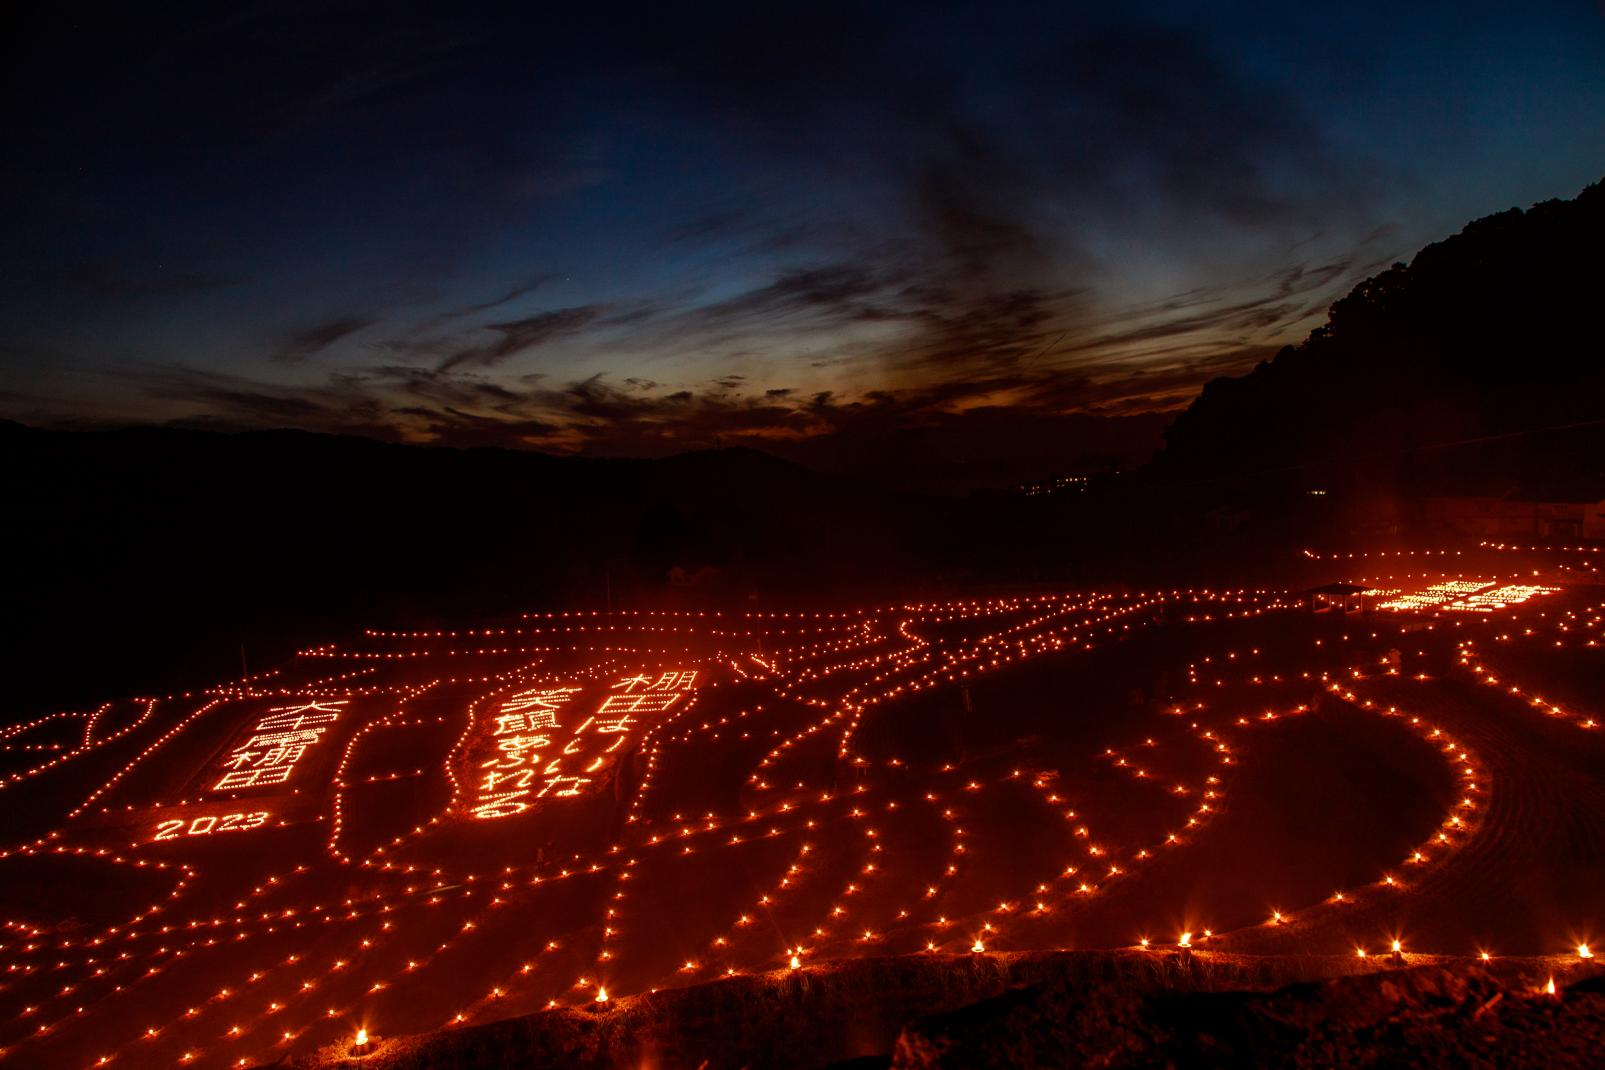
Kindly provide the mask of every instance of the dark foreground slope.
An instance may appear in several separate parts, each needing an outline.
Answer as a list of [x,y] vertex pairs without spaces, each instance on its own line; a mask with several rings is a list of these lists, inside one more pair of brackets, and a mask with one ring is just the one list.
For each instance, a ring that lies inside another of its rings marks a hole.
[[1566,1068],[1596,1066],[1605,1036],[1605,985],[1598,976],[1560,976],[1555,996],[1543,990],[1554,966],[1541,960],[1506,961],[1487,966],[1453,959],[1406,967],[1319,958],[1268,958],[1165,952],[1069,952],[969,957],[926,956],[857,960],[788,973],[738,978],[634,998],[591,1011],[556,1010],[481,1026],[412,1037],[377,1038],[363,1055],[339,1048],[284,1065],[302,1070],[359,1066],[376,1070],[505,1070],[533,1066],[681,1068],[875,1066],[903,1068],[1058,1067],[1443,1067],[1477,1065]]

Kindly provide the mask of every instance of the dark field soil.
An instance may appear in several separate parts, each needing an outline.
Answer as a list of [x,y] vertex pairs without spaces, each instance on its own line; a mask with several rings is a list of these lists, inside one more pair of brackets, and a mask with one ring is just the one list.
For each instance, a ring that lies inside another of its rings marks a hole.
[[1402,965],[1379,959],[1268,957],[1154,951],[1045,953],[864,959],[766,975],[742,977],[618,1001],[596,1011],[554,1010],[479,1026],[373,1041],[366,1055],[336,1048],[280,1065],[289,1068],[504,1070],[536,1066],[696,1068],[849,1066],[911,1068],[1008,1067],[1458,1067],[1462,1066],[1593,1067],[1605,1040],[1605,977],[1581,961],[1534,959],[1479,961],[1412,956]]

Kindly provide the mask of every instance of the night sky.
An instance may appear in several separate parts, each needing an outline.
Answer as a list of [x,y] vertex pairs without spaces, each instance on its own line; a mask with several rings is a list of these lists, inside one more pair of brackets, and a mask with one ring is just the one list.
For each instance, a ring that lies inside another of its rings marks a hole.
[[1575,192],[1605,174],[1605,17],[1596,3],[973,5],[966,15],[919,5],[446,5],[283,3],[53,10],[9,17],[0,292],[0,416],[46,426],[298,427],[421,442],[649,456],[720,443],[753,445],[827,467],[906,479],[911,468],[1010,454],[1037,475],[1082,454],[1142,448],[1172,412],[1213,376],[1241,371],[1319,324],[1330,301],[1363,277],[1487,213]]

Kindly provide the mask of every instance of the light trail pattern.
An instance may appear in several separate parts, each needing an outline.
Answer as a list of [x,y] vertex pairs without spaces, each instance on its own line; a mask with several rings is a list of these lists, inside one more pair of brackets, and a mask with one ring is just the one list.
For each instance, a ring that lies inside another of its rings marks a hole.
[[963,955],[1064,947],[1187,947],[1190,953],[1463,953],[1571,955],[1591,938],[1599,887],[1554,896],[1569,916],[1485,910],[1513,869],[1561,881],[1532,823],[1575,820],[1582,836],[1605,806],[1587,674],[1597,671],[1605,598],[1534,551],[1491,546],[1427,554],[1299,555],[1308,568],[1380,569],[1359,581],[1395,592],[1385,612],[1309,614],[1295,589],[1048,592],[821,612],[540,614],[492,629],[369,632],[355,645],[312,648],[281,669],[204,691],[59,713],[0,729],[0,781],[8,840],[0,855],[0,958],[5,964],[0,1046],[19,1065],[247,1066],[368,1036],[478,1022],[559,1005],[620,1003],[641,992],[741,973],[815,968],[840,957],[909,953]]

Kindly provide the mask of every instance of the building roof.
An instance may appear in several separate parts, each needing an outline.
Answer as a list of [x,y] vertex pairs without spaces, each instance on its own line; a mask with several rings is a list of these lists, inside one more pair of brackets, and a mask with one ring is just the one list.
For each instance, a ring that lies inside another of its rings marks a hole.
[[1302,593],[1309,594],[1338,595],[1350,595],[1364,592],[1372,589],[1365,585],[1342,582],[1335,582],[1308,589]]

